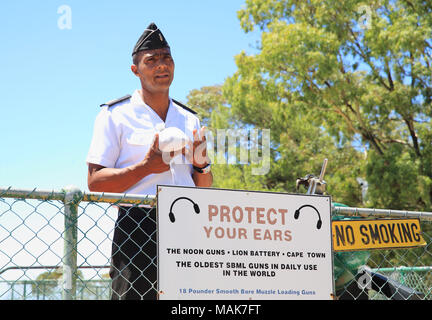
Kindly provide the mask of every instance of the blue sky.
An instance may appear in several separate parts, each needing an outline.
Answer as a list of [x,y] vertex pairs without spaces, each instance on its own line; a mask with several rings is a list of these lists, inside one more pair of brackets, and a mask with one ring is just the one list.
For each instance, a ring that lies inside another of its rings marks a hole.
[[[202,0],[118,1],[49,0],[39,1],[2,1],[0,5],[0,37],[1,41],[0,62],[0,134],[2,146],[0,150],[0,186],[24,189],[57,190],[72,184],[87,191],[87,168],[85,160],[92,134],[94,120],[102,103],[132,92],[139,86],[138,80],[130,71],[132,48],[149,22],[155,22],[168,40],[176,65],[174,81],[170,92],[172,97],[184,102],[189,92],[203,86],[219,84],[236,71],[234,56],[243,50],[253,54],[259,34],[246,34],[241,28],[236,12],[244,6],[244,0],[206,1]],[[61,5],[67,5],[71,11],[71,29],[60,29],[57,22],[64,17],[64,12],[57,13]]]

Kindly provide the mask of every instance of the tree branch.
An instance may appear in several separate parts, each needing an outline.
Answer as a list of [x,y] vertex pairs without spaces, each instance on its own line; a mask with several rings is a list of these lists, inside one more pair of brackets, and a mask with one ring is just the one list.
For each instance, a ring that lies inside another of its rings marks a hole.
[[349,30],[350,33],[353,37],[355,41],[353,41],[353,43],[357,48],[360,51],[355,50],[363,59],[369,66],[372,70],[373,74],[385,88],[389,91],[391,91],[390,87],[386,84],[377,71],[374,64],[371,62],[369,58],[361,47],[358,42],[358,40],[355,34],[350,27]]
[[416,134],[412,117],[406,118],[408,117],[403,116],[403,118],[405,122],[406,123],[412,139],[413,143],[414,150],[417,156],[420,157],[421,157],[420,149],[419,147],[417,134]]
[[389,90],[392,91],[394,90],[394,86],[393,79],[392,79],[390,67],[388,61],[386,61],[386,70],[387,76],[389,83]]

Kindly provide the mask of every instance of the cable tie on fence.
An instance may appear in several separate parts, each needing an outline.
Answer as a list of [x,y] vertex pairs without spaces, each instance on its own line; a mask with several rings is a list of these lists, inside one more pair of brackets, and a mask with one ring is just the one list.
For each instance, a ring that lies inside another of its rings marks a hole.
[[104,192],[102,192],[99,196],[99,198],[97,198],[97,201],[101,201],[99,200],[103,199],[104,195]]
[[121,199],[118,199],[120,200],[118,201],[123,200],[127,197],[127,194],[125,193],[123,193]]
[[[37,188],[35,188],[27,194],[26,197],[30,197],[31,195],[35,193]],[[23,198],[24,200],[24,197]]]
[[68,204],[73,203],[77,204],[78,203],[81,201],[82,197],[82,191],[77,187],[72,185],[68,185],[70,186],[67,186],[62,189],[64,196],[64,202]]
[[113,202],[113,205],[119,205],[120,204],[122,199],[124,199],[124,195],[119,199],[116,200],[118,201]]
[[7,193],[12,189],[12,186],[9,186],[2,194],[2,196]]
[[128,196],[126,195],[128,194],[124,193],[120,195],[122,196],[116,200],[118,201],[113,202],[114,205],[118,205]]

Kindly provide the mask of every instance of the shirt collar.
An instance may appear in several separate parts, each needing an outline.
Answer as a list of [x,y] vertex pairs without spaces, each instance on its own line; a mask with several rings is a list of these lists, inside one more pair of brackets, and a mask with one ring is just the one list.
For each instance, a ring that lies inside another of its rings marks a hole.
[[[133,93],[131,99],[131,104],[132,104],[139,107],[144,107],[151,113],[159,120],[163,122],[162,120],[156,112],[148,105],[143,101],[141,94],[139,89],[136,89]],[[169,105],[167,115],[165,120],[165,124],[169,122],[171,122],[172,119],[175,115],[177,110],[175,107],[171,98],[169,98]]]

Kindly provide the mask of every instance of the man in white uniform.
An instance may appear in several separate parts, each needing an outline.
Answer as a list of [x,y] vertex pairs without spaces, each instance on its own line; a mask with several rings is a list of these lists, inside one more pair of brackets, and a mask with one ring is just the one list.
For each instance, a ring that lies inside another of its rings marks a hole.
[[[138,40],[132,54],[133,59],[132,72],[140,79],[141,88],[132,94],[101,105],[102,109],[96,118],[93,137],[87,158],[88,168],[88,186],[90,191],[152,195],[156,193],[156,184],[210,187],[213,180],[207,155],[204,128],[200,128],[200,123],[194,111],[170,98],[169,90],[174,74],[174,63],[169,46],[161,32],[152,22]],[[110,274],[112,279],[113,299],[156,299],[156,263],[155,210],[136,207],[120,207],[114,233]],[[159,149],[159,130],[165,127],[176,127],[185,133],[192,142],[189,147],[175,157],[184,161],[170,162]],[[187,161],[183,155],[188,155]]]

